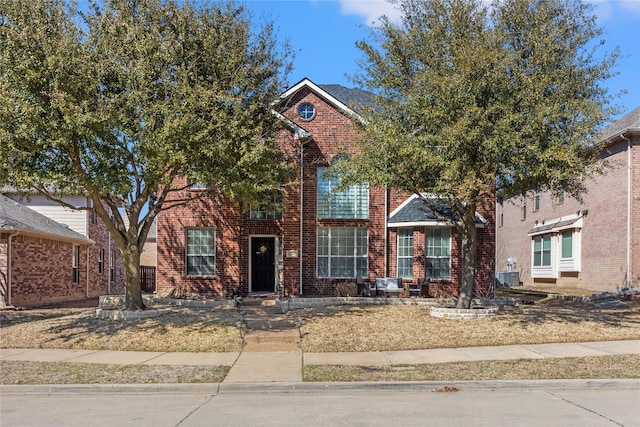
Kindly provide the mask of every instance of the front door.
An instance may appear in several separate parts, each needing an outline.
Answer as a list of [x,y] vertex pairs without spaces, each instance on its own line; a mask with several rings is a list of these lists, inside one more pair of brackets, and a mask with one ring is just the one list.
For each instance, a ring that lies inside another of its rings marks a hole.
[[251,292],[275,292],[275,237],[251,237]]

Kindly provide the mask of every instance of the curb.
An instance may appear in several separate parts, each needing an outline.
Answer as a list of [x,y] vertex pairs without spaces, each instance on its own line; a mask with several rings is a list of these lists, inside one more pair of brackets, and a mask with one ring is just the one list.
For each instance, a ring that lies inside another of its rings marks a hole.
[[284,382],[280,383],[268,382],[185,384],[125,384],[103,385],[0,385],[0,395],[63,394],[200,394],[211,395],[241,393],[313,393],[330,391],[337,392],[353,392],[389,390],[400,392],[433,392],[444,387],[451,388],[455,387],[459,392],[470,391],[546,390],[601,390],[605,389],[640,390],[640,379],[603,379],[559,380],[465,381],[439,382],[347,382]]

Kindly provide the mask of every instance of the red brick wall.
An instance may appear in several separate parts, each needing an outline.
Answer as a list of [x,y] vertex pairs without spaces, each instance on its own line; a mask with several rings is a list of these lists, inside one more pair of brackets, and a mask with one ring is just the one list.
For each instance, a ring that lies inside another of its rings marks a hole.
[[[158,254],[157,277],[157,293],[163,294],[179,286],[192,293],[224,295],[239,285],[245,286],[247,279],[240,268],[242,255],[240,251],[241,244],[249,243],[241,240],[240,227],[240,207],[221,197],[212,196],[196,200],[185,206],[175,208],[158,215],[158,231],[157,236]],[[211,227],[215,228],[216,244],[216,274],[211,276],[187,276],[185,264],[186,227]],[[186,179],[179,182],[186,185]],[[184,190],[188,192],[197,190]],[[179,193],[176,197],[182,197]]]
[[[81,299],[109,294],[124,293],[124,275],[121,257],[117,254],[116,281],[109,284],[109,236],[99,218],[93,225],[87,216],[89,237],[96,242],[94,246],[84,245],[80,247],[79,271],[80,277],[77,283],[72,283],[72,243],[64,242],[43,238],[21,235],[14,236],[11,240],[11,304],[26,306]],[[7,234],[0,236],[0,293],[8,304],[7,273],[7,255],[8,243]],[[105,248],[104,270],[102,274],[98,273],[98,264],[99,248]],[[112,242],[111,248],[116,249]]]
[[[96,216],[94,223],[90,212],[87,212],[87,223],[88,237],[96,243],[89,248],[89,297],[111,294],[124,294],[124,270],[122,258],[106,227],[100,218]],[[116,250],[116,269],[115,280],[110,283],[110,250]],[[104,268],[102,273],[99,273],[98,261],[100,249],[104,249]],[[104,207],[108,210],[108,206]]]
[[78,283],[72,283],[72,244],[22,235],[13,236],[11,243],[11,305],[34,305],[60,301],[82,299],[86,297],[87,287],[86,260],[87,246],[80,246],[80,278]]
[[[314,295],[332,292],[336,284],[345,280],[316,279],[316,228],[330,226],[363,227],[368,228],[369,282],[377,278],[396,275],[396,242],[394,229],[389,231],[385,266],[385,217],[410,195],[389,190],[387,199],[383,188],[369,188],[369,217],[365,219],[317,219],[316,195],[317,191],[316,177],[318,168],[328,166],[338,153],[347,149],[358,154],[352,146],[356,136],[356,129],[349,118],[308,89],[301,89],[289,100],[282,114],[309,132],[313,138],[304,145],[304,171],[302,213],[299,185],[286,188],[284,200],[285,207],[282,221],[251,221],[245,210],[221,198],[208,199],[192,203],[187,206],[163,212],[158,218],[158,292],[162,294],[177,286],[184,286],[188,292],[207,293],[226,295],[239,284],[244,292],[249,291],[249,240],[252,235],[271,235],[281,237],[284,256],[284,284],[286,294]],[[194,278],[185,276],[185,228],[193,226],[215,227],[216,231],[217,256],[215,276]],[[477,280],[484,286],[493,282],[493,229],[490,225],[479,232],[484,246],[479,256],[490,258],[479,261]],[[459,267],[460,240],[454,232],[452,242],[452,280],[438,283],[433,292],[439,287],[447,292],[457,294],[459,287]],[[414,280],[424,275],[424,231],[417,228],[414,232],[415,255]],[[311,103],[317,112],[312,120],[304,121],[297,116],[297,107],[303,103]],[[295,158],[300,158],[300,143],[293,144],[289,132],[283,139],[283,149],[294,150]],[[303,217],[303,234],[300,242],[300,220],[301,212]],[[286,257],[288,251],[295,251],[298,257]],[[484,216],[492,223],[493,210]]]

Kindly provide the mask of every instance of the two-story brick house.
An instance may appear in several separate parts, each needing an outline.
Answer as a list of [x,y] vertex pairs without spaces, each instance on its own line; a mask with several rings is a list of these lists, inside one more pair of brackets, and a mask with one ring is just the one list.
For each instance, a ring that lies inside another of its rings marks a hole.
[[499,200],[497,204],[496,261],[498,270],[518,272],[522,282],[527,286],[539,284],[581,288],[602,291],[618,291],[625,288],[640,286],[640,106],[601,131],[598,143],[602,145],[601,161],[606,163],[608,167],[604,174],[586,181],[587,191],[581,203],[561,193],[557,198],[546,192],[533,191]]
[[[219,196],[203,198],[184,207],[162,212],[158,218],[157,243],[157,289],[161,294],[179,286],[189,293],[227,295],[237,286],[245,293],[275,293],[281,282],[287,295],[332,295],[338,283],[363,278],[370,283],[377,277],[401,277],[404,283],[416,283],[421,276],[431,278],[430,294],[435,295],[444,292],[456,295],[460,287],[460,237],[450,225],[437,220],[424,205],[417,209],[414,196],[361,184],[337,192],[337,183],[325,172],[339,153],[353,148],[357,130],[353,120],[360,120],[354,105],[367,103],[370,97],[366,92],[335,85],[317,85],[305,78],[284,93],[273,109],[290,125],[281,137],[283,149],[294,150],[291,156],[298,159],[298,184],[286,188],[268,208],[253,207],[246,209]],[[480,239],[476,286],[486,289],[493,284],[494,235],[493,220],[494,210],[492,206],[489,211],[479,213],[478,227]],[[195,186],[187,191],[203,191]]]
[[[31,194],[28,199],[20,197],[17,193],[4,189],[4,195],[0,195],[0,297],[6,304],[27,306],[83,299],[109,294],[122,294],[124,289],[124,272],[120,254],[101,220],[92,211],[67,209],[36,194]],[[91,200],[78,196],[67,196],[64,201],[78,207],[88,207]]]

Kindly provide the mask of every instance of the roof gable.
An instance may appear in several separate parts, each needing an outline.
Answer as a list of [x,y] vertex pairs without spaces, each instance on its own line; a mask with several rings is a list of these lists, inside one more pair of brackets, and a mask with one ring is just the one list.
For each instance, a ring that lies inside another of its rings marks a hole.
[[[450,225],[451,222],[457,222],[458,219],[452,209],[443,202],[439,202],[435,208],[428,206],[419,196],[414,194],[405,201],[389,215],[388,226],[393,228],[402,227],[427,226],[431,226]],[[482,228],[486,220],[476,213],[476,226]],[[434,201],[434,205],[437,200],[436,196],[429,199]]]
[[281,105],[301,90],[306,88],[325,100],[329,104],[346,115],[362,120],[359,114],[348,105],[366,104],[372,105],[372,95],[365,91],[358,89],[351,89],[338,85],[317,85],[307,78],[304,78],[282,94],[278,103]]

